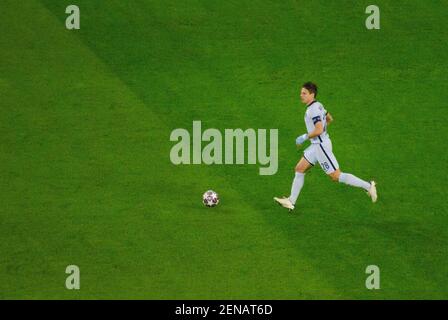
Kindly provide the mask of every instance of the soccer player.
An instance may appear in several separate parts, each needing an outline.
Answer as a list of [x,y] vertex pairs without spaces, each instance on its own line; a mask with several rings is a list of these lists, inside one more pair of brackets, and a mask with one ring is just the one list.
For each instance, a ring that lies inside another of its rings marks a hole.
[[327,130],[328,125],[333,121],[331,114],[327,112],[323,105],[316,100],[317,92],[317,85],[311,82],[307,82],[302,86],[300,96],[302,103],[306,104],[307,109],[304,117],[307,133],[297,137],[296,142],[298,146],[302,145],[306,140],[310,140],[311,145],[304,150],[303,156],[295,167],[295,177],[293,181],[290,196],[281,198],[274,197],[274,200],[287,209],[293,210],[298,197],[303,186],[306,171],[318,163],[322,169],[333,181],[364,189],[370,197],[373,203],[377,201],[377,194],[376,185],[374,181],[367,182],[349,173],[341,172],[340,168],[335,156],[332,151],[332,143],[329,137]]

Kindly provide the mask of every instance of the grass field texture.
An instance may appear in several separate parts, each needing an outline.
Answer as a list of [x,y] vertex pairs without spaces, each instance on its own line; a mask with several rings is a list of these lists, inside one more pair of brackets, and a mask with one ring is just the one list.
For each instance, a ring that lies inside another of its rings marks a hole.
[[[381,30],[367,30],[365,9],[370,1],[145,1],[105,1],[1,0],[0,7],[0,242],[0,299],[389,299],[448,298],[448,213],[444,202],[447,190],[442,179],[446,174],[448,31],[446,19],[448,1],[375,1],[381,12]],[[273,176],[259,176],[258,165],[173,165],[170,161],[170,133],[178,127],[192,131],[192,120],[201,120],[203,128],[279,129],[279,171]],[[304,107],[299,101],[300,84],[309,80],[317,82],[320,91],[318,98],[336,119],[328,128],[341,169],[378,183],[379,201],[374,205],[361,190],[332,182],[318,167],[308,173],[294,214],[274,205],[273,196],[289,195],[294,166],[302,154],[294,146],[295,137],[305,132],[303,119]],[[65,267],[72,264],[81,267],[81,290],[65,289]],[[65,29],[66,6],[77,3],[81,12],[81,30]],[[381,290],[366,290],[366,266],[379,265],[381,272]],[[201,205],[201,194],[210,188],[220,193],[221,204],[212,210]]]

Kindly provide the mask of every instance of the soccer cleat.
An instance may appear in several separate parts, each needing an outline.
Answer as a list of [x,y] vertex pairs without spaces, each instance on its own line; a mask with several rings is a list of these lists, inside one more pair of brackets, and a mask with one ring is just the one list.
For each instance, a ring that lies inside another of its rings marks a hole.
[[371,181],[370,184],[371,185],[369,191],[367,193],[371,198],[373,203],[377,201],[377,196],[376,183],[375,181]]
[[292,203],[289,199],[290,198],[285,197],[281,198],[274,197],[274,199],[277,203],[285,208],[289,209],[290,211],[294,209],[294,205]]

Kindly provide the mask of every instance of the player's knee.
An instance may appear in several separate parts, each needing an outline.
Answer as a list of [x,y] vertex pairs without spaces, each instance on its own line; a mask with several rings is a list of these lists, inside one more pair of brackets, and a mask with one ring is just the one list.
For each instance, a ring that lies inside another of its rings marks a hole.
[[304,167],[303,169],[301,166],[297,165],[295,168],[295,172],[301,173],[305,173]]
[[335,171],[337,172],[334,172],[330,174],[329,175],[332,181],[337,182],[339,181],[340,172],[339,171]]
[[310,167],[306,164],[302,162],[299,162],[296,166],[295,168],[295,172],[302,173],[304,174],[309,168]]

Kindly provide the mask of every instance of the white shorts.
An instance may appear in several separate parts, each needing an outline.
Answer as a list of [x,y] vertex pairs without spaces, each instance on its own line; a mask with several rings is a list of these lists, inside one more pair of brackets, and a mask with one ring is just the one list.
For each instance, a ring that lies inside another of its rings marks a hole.
[[326,174],[330,174],[339,169],[339,165],[332,151],[332,145],[331,140],[328,139],[321,143],[311,144],[304,152],[304,157],[310,164],[315,165],[317,161]]

